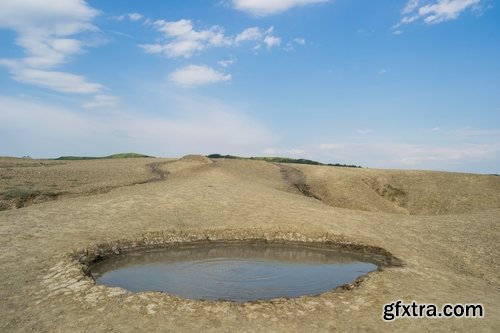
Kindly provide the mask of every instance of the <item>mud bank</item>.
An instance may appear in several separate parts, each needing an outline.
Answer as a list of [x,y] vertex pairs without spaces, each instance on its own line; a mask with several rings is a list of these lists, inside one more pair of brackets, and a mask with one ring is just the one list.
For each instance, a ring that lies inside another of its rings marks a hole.
[[[193,230],[172,230],[148,233],[131,239],[121,239],[98,244],[82,249],[77,249],[65,255],[63,260],[50,268],[49,273],[44,276],[42,285],[50,291],[52,296],[63,293],[85,294],[82,300],[95,298],[88,296],[98,292],[103,292],[102,298],[107,294],[113,296],[117,293],[129,294],[130,292],[116,288],[110,288],[96,285],[90,273],[90,268],[94,263],[129,252],[144,249],[162,248],[184,244],[200,244],[214,242],[250,242],[257,243],[313,245],[338,249],[353,250],[373,256],[377,261],[379,267],[377,271],[362,276],[351,283],[340,286],[333,291],[349,290],[359,285],[371,274],[382,274],[387,269],[404,268],[403,262],[384,249],[374,246],[358,243],[345,237],[333,234],[306,234],[293,231],[293,232],[252,229],[244,230],[232,230],[228,229],[220,230]],[[160,298],[165,301],[174,300],[191,304],[196,301],[186,300],[166,294],[153,292],[155,293],[140,293]],[[257,301],[260,302],[275,302],[274,301]]]
[[[248,244],[257,245],[273,244],[290,245],[313,246],[317,248],[356,251],[356,253],[363,254],[377,264],[379,273],[389,267],[403,267],[402,262],[387,251],[378,247],[358,244],[343,237],[331,234],[315,235],[306,235],[295,232],[248,230],[193,230],[189,231],[183,230],[173,230],[146,234],[131,240],[119,240],[96,245],[87,249],[77,250],[69,256],[74,267],[66,267],[66,272],[60,271],[61,275],[73,270],[80,264],[80,271],[88,277],[92,278],[91,269],[93,265],[104,260],[111,260],[115,257],[141,250],[149,250],[188,245],[200,247],[207,246],[211,244]],[[358,285],[365,279],[364,275],[356,279],[351,283],[339,286],[336,290],[349,290]]]

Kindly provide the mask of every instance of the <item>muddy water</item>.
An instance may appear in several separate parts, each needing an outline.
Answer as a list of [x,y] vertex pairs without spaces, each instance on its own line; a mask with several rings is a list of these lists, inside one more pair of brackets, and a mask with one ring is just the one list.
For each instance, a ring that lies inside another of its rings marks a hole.
[[358,277],[376,269],[383,259],[379,257],[340,249],[313,246],[255,243],[205,243],[191,245],[173,246],[160,249],[131,252],[104,260],[91,267],[91,273],[98,284],[119,287],[135,292],[146,291],[160,291],[190,299],[217,300],[221,299],[242,302],[254,300],[266,300],[282,297],[292,298],[304,295],[316,295],[354,281]]

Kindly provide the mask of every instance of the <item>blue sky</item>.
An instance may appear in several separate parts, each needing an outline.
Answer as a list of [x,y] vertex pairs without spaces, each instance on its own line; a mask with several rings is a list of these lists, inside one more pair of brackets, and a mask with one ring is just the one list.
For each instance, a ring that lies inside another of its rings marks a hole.
[[372,1],[350,0],[234,0],[164,1],[2,0],[0,7],[0,155],[46,157],[65,155],[105,155],[119,152],[132,151],[161,156],[180,156],[190,153],[218,153],[251,156],[284,156],[354,164],[378,168],[427,169],[500,174],[500,12],[494,0],[386,0]]

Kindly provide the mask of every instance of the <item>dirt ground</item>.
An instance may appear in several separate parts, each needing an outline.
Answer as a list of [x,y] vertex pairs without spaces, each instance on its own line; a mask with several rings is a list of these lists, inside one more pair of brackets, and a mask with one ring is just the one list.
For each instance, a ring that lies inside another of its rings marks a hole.
[[[179,160],[163,159],[134,159],[75,161],[50,161],[0,158],[0,328],[0,332],[373,332],[498,332],[500,327],[500,176],[434,172],[338,168],[325,166],[281,165],[249,160],[209,160],[202,157],[191,156]],[[383,248],[404,264],[372,272],[353,288],[339,289],[318,296],[245,303],[190,301],[159,293],[131,293],[119,288],[98,287],[86,274],[83,263],[102,253],[119,252],[128,247],[186,241],[254,239],[273,241],[326,242]],[[443,304],[481,303],[485,310],[484,318],[402,318],[387,322],[382,319],[383,304],[396,301]]]

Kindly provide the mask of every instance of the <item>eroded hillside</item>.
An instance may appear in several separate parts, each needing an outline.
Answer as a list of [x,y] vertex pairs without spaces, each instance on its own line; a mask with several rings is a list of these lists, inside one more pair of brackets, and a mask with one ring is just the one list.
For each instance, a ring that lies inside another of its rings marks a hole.
[[485,210],[500,208],[500,177],[492,175],[485,175],[424,171],[383,170],[335,168],[321,166],[315,167],[294,165],[293,168],[301,171],[305,178],[305,182],[309,188],[309,192],[323,202],[334,207],[377,212],[384,212],[400,214],[423,215],[458,214],[470,213]]

